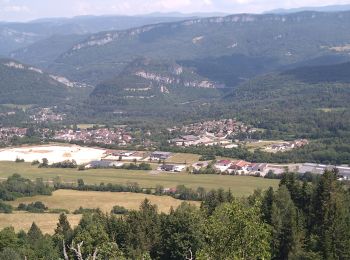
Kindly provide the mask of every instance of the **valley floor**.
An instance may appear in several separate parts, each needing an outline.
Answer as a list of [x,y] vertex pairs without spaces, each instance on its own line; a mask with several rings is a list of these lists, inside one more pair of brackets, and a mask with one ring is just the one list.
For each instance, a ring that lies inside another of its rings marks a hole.
[[193,188],[203,187],[208,190],[213,189],[223,188],[227,190],[230,188],[234,196],[246,196],[250,194],[256,189],[266,189],[271,186],[276,188],[280,181],[276,180],[245,176],[211,175],[199,175],[184,173],[169,173],[153,171],[114,169],[93,169],[82,171],[75,169],[47,168],[38,168],[27,163],[4,162],[3,160],[0,164],[0,178],[5,179],[15,173],[17,173],[26,178],[34,180],[37,178],[43,178],[44,181],[52,182],[55,177],[60,177],[62,182],[72,182],[76,183],[77,179],[83,179],[86,184],[100,184],[100,182],[118,184],[126,184],[129,182],[137,182],[143,188],[154,188],[158,185],[162,185],[166,188],[174,188],[178,185],[184,185]]

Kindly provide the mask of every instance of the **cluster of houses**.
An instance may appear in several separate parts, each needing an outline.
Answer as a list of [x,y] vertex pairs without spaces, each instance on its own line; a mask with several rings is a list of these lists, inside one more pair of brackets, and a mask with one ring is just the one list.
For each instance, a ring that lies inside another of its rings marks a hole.
[[103,157],[103,160],[114,161],[144,161],[147,156],[147,152],[137,151],[131,151],[111,150],[107,150],[105,154],[105,157]]
[[223,147],[230,148],[237,147],[237,145],[232,143],[232,138],[228,138],[238,133],[255,131],[244,124],[233,119],[224,119],[218,120],[206,121],[192,124],[181,127],[175,127],[167,130],[171,132],[175,132],[183,133],[183,135],[180,135],[176,138],[169,140],[169,143],[176,146],[189,146],[204,145],[206,146],[219,145]]
[[175,127],[167,130],[171,132],[174,131],[179,131],[183,133],[198,135],[200,135],[204,134],[208,132],[213,134],[217,137],[221,137],[227,135],[240,132],[247,132],[249,129],[249,127],[245,125],[241,122],[239,122],[234,119],[224,119],[220,120],[214,120],[210,121],[198,122],[193,124],[187,125],[180,127]]
[[[158,163],[163,162],[162,166],[165,165],[164,162],[166,160],[173,154],[169,152],[154,151],[150,153],[150,152],[141,151],[111,150],[107,150],[101,159],[102,160],[95,160],[86,165],[85,168],[106,168],[119,167],[123,166],[125,162],[153,162]],[[184,168],[179,167],[171,169],[167,167],[160,167],[159,170],[162,171],[168,171],[177,172],[179,169],[183,170]]]
[[114,161],[133,161],[154,162],[163,162],[168,159],[172,156],[172,152],[153,151],[155,152],[138,151],[112,150],[108,150],[105,152],[105,156],[101,159],[103,160]]
[[213,168],[217,173],[232,175],[245,175],[264,176],[271,168],[265,163],[253,163],[242,160],[233,161],[231,160],[223,159],[225,160],[220,160],[211,165],[210,164],[209,162],[198,162],[192,165],[194,171],[200,171],[200,170],[208,167],[209,166]]
[[54,122],[63,121],[63,120],[65,116],[64,114],[60,114],[53,112],[51,108],[41,108],[40,110],[33,115],[30,116],[30,117],[33,121],[37,123],[48,122]]
[[205,134],[197,136],[193,135],[182,135],[177,138],[176,138],[169,140],[169,144],[176,146],[192,146],[203,145],[208,146],[219,145],[224,147],[229,148],[237,147],[237,145],[232,143],[232,140],[228,139],[227,140],[227,135],[220,137],[216,137],[214,134],[210,133],[205,133]]
[[299,148],[309,144],[309,141],[306,139],[299,139],[297,140],[292,141],[288,142],[285,142],[273,144],[267,147],[265,150],[271,152],[281,152],[290,150],[295,148]]
[[9,127],[4,127],[0,128],[0,143],[6,144],[10,143],[11,140],[16,137],[21,138],[25,137],[27,133],[27,128]]
[[64,129],[56,131],[54,138],[56,140],[66,141],[68,142],[73,141],[77,141],[85,143],[109,144],[116,144],[124,146],[132,142],[133,138],[130,134],[126,132],[124,128],[113,129],[105,128],[98,129],[84,129],[80,130]]
[[256,173],[260,173],[261,175],[265,175],[267,167],[267,163],[253,163],[242,160],[235,161],[227,160],[221,160],[216,163],[215,163],[214,167],[222,173],[228,172],[226,173],[231,174],[242,174],[240,175],[250,174],[255,175]]

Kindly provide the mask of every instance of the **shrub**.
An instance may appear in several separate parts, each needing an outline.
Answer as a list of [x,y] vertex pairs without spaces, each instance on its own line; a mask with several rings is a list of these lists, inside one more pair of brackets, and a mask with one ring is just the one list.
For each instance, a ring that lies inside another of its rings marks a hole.
[[7,214],[12,213],[13,208],[12,207],[11,205],[6,204],[2,201],[0,199],[0,213],[5,213]]
[[18,163],[22,163],[26,161],[24,159],[16,158],[15,162]]
[[127,214],[128,212],[128,211],[125,207],[117,205],[115,205],[111,211],[111,213],[116,214]]
[[36,201],[38,202],[34,202],[27,205],[23,203],[20,203],[17,208],[18,210],[27,211],[33,213],[41,213],[45,212],[48,208],[45,205],[45,204],[40,201]]
[[84,214],[89,213],[87,214],[95,213],[99,211],[99,209],[95,209],[87,208],[79,207],[79,209],[77,209],[72,213],[75,214]]
[[32,161],[31,165],[39,165],[41,163],[37,160],[33,160],[35,161]]
[[48,213],[49,212],[50,213],[59,214],[63,213],[68,214],[70,213],[70,211],[66,209],[62,209],[56,208],[58,209],[49,209]]

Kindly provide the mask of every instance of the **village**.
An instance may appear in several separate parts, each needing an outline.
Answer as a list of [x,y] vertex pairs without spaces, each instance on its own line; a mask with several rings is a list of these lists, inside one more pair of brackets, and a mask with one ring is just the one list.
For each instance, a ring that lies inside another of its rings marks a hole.
[[27,132],[27,128],[11,127],[3,127],[1,128],[0,129],[0,144],[5,145],[6,145],[10,144],[14,137],[15,138],[22,138],[26,136]]
[[166,129],[171,133],[175,132],[180,133],[177,138],[169,140],[169,144],[177,146],[190,146],[203,145],[208,146],[219,145],[226,148],[233,148],[238,146],[232,142],[232,138],[235,134],[240,133],[250,133],[256,130],[247,126],[243,123],[239,122],[235,119],[222,119],[220,120],[216,120],[200,122],[180,127],[175,127]]
[[[50,159],[50,163],[71,160],[77,161],[84,169],[99,168],[118,168],[131,163],[146,163],[152,165],[153,172],[163,172],[176,173],[185,172],[194,174],[246,175],[260,177],[264,177],[269,174],[281,174],[287,170],[301,173],[310,172],[319,174],[327,168],[336,166],[323,166],[308,164],[298,164],[280,165],[265,163],[257,163],[218,157],[203,161],[186,161],[170,160],[175,155],[171,152],[159,151],[144,151],[114,150],[99,148],[90,148],[78,146],[72,148],[56,147],[54,143],[49,150],[54,154]],[[281,152],[302,147],[310,143],[305,139],[299,139],[291,141],[275,141],[249,140],[242,141],[235,139],[235,135],[242,133],[252,134],[257,130],[233,119],[222,119],[196,123],[167,129],[172,134],[179,137],[168,140],[170,146],[190,147],[195,146],[220,146],[227,149],[235,148],[239,145],[255,145],[270,153]],[[63,128],[52,132],[47,128],[36,130],[45,140],[90,145],[112,145],[124,149],[135,141],[132,133],[124,126],[109,128],[101,125],[92,127],[80,128],[76,126]],[[28,135],[28,128],[11,127],[7,128],[3,127],[0,131],[0,143],[7,146],[15,138],[22,138]],[[26,160],[34,160],[36,155],[27,157],[25,155],[34,153],[35,149],[25,150],[18,149],[11,156],[10,160],[20,158]],[[339,166],[345,179],[350,177],[350,169],[346,166]],[[52,110],[41,110],[43,117],[48,120]],[[43,155],[37,159],[47,158]],[[152,135],[148,130],[148,136]],[[40,121],[40,117],[35,118]]]
[[66,116],[65,114],[56,113],[50,108],[42,108],[38,109],[35,109],[30,117],[30,119],[37,123],[57,122],[59,122],[63,121]]
[[238,139],[236,135],[244,133],[248,136],[257,131],[258,130],[234,119],[223,119],[221,120],[206,121],[179,127],[175,127],[166,129],[171,133],[178,133],[176,138],[168,140],[168,143],[173,146],[180,146],[184,147],[195,146],[218,146],[229,149],[240,146],[244,146],[248,148],[261,148],[266,152],[274,153],[279,152],[283,152],[302,147],[309,144],[309,141],[305,139],[300,139],[289,141],[277,141],[257,140],[248,138],[243,140]]
[[123,128],[109,128],[87,129],[75,129],[77,130],[66,128],[55,132],[53,139],[56,140],[68,142],[81,142],[85,144],[93,143],[96,144],[102,144],[107,145],[112,144],[121,146],[125,146],[132,142],[133,138],[130,133],[129,133]]

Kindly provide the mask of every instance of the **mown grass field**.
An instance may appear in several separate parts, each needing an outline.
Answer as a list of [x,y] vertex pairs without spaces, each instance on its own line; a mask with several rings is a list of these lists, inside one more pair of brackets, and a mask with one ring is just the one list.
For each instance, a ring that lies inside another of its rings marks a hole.
[[80,129],[84,129],[93,128],[94,125],[95,127],[95,125],[99,127],[103,127],[106,125],[96,124],[77,124],[77,127]]
[[190,165],[194,164],[194,163],[199,161],[200,155],[193,154],[181,153],[177,153],[173,155],[168,159],[167,158],[166,163],[170,163],[185,164]]
[[[86,191],[64,190],[56,190],[52,196],[39,196],[20,198],[13,202],[9,202],[12,206],[16,207],[21,203],[30,204],[28,203],[39,201],[43,202],[49,209],[59,208],[60,209],[66,209],[72,212],[80,207],[87,208],[99,208],[104,212],[110,212],[114,205],[122,206],[130,210],[137,210],[144,199],[149,199],[152,204],[156,204],[161,212],[168,213],[171,207],[175,208],[179,206],[183,201],[175,199],[169,196],[159,196],[136,193],[120,192],[104,192]],[[192,204],[199,205],[199,202],[191,202]]]
[[5,179],[14,173],[18,173],[25,177],[30,179],[41,178],[45,181],[52,181],[53,178],[59,176],[63,182],[76,182],[79,178],[83,179],[85,183],[90,184],[110,183],[117,184],[125,184],[129,182],[137,182],[142,188],[153,188],[157,185],[162,185],[169,188],[175,187],[182,184],[189,187],[196,188],[201,186],[207,189],[215,189],[219,188],[230,189],[235,196],[246,196],[250,194],[256,189],[266,189],[271,186],[276,188],[279,181],[261,178],[245,176],[206,175],[195,175],[184,173],[167,173],[151,171],[137,171],[127,170],[105,169],[94,169],[82,171],[75,169],[53,169],[55,168],[40,169],[36,166],[32,166],[28,163],[0,162],[0,178]]
[[[43,233],[53,234],[58,222],[59,214],[51,214],[47,213],[43,214],[20,212],[17,211],[11,214],[0,214],[0,230],[11,225],[17,232],[21,230],[28,231],[32,223],[35,222],[39,227]],[[81,215],[68,214],[68,219],[72,227],[77,226],[81,218]]]
[[[156,204],[160,212],[168,213],[171,207],[177,208],[183,201],[167,196],[160,196],[122,192],[124,193],[101,192],[62,190],[56,190],[52,196],[39,196],[20,198],[15,201],[9,202],[13,207],[17,207],[21,203],[28,204],[32,202],[41,201],[50,209],[60,208],[69,210],[71,213],[80,207],[87,208],[99,208],[104,212],[110,212],[114,205],[122,206],[130,210],[137,210],[144,199],[149,199],[152,204]],[[0,230],[7,226],[13,226],[16,231],[23,230],[27,231],[30,227],[33,221],[37,224],[44,233],[52,234],[56,226],[59,214],[43,213],[31,213],[15,211],[11,214],[0,214]],[[68,214],[68,218],[72,226],[76,226],[79,222],[81,215]],[[199,205],[199,202],[188,202],[194,205]]]
[[249,143],[245,145],[248,149],[248,150],[252,152],[258,149],[264,149],[273,144],[277,144],[285,142],[282,140],[271,140],[265,141],[263,140],[259,142]]

